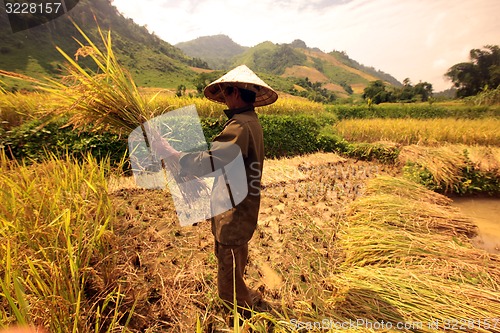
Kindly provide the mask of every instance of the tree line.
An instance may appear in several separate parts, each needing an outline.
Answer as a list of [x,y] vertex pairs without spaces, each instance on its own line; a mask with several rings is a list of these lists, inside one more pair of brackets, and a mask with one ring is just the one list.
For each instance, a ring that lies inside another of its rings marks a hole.
[[403,86],[400,88],[387,85],[381,80],[372,81],[364,90],[362,97],[371,103],[376,104],[387,102],[407,102],[428,101],[432,97],[433,91],[432,83],[424,82],[420,82],[414,85],[412,83],[408,77],[403,82]]
[[[449,68],[445,75],[452,82],[455,89],[457,98],[475,96],[482,92],[500,87],[500,48],[496,45],[487,45],[482,49],[472,49],[470,52],[470,61],[456,64]],[[399,88],[386,85],[382,80],[373,81],[364,89],[363,98],[370,103],[377,104],[385,102],[405,102],[428,101],[432,98],[433,92],[432,84],[425,82],[420,82],[414,85],[408,78],[403,81],[403,87]]]

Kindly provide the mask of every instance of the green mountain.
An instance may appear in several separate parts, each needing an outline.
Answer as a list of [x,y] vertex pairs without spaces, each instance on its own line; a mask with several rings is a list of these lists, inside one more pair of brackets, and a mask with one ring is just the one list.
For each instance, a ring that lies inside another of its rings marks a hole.
[[[295,40],[289,44],[277,44],[267,41],[245,50],[225,35],[203,37],[177,45],[183,49],[188,55],[198,57],[210,64],[212,59],[218,59],[218,66],[213,68],[226,70],[238,65],[244,64],[261,75],[267,75],[269,79],[275,83],[280,90],[298,95],[303,91],[315,91],[323,95],[334,94],[338,97],[347,97],[354,94],[359,96],[370,81],[381,80],[392,86],[403,86],[400,82],[389,74],[377,70],[372,67],[362,65],[351,59],[343,52],[332,51],[331,53],[325,53],[316,48],[310,48],[301,40]],[[229,47],[235,51],[229,52],[224,51]]]
[[[102,30],[111,30],[113,47],[119,59],[131,72],[138,85],[157,87],[174,88],[181,84],[188,85],[197,75],[190,66],[207,67],[206,63],[185,55],[182,51],[147,31],[147,29],[136,24],[130,19],[124,18],[108,0],[82,0],[69,13],[45,24],[28,30],[12,33],[6,16],[0,14],[0,69],[38,77],[59,75],[63,59],[55,47],[58,46],[70,55],[75,54],[79,46],[74,40],[75,36],[79,41],[84,41],[69,19],[71,18],[96,42],[100,40],[97,36],[97,21]],[[21,89],[23,85],[20,81],[5,80]]]
[[[327,54],[316,48],[309,48],[302,40],[296,40],[289,44],[277,44],[267,41],[250,48],[240,46],[225,35],[202,37],[173,46],[127,18],[123,17],[113,5],[111,0],[80,0],[78,4],[66,15],[37,27],[15,33],[11,30],[6,15],[0,15],[0,69],[36,77],[53,77],[61,74],[62,65],[65,60],[56,49],[56,45],[70,55],[75,54],[79,47],[74,38],[84,41],[70,20],[74,20],[95,42],[100,40],[97,34],[97,22],[104,31],[111,30],[114,50],[122,64],[129,69],[139,86],[177,89],[182,84],[188,89],[201,89],[204,84],[231,68],[241,64],[246,64],[277,90],[323,102],[330,102],[339,97],[359,96],[370,81],[383,80],[392,85],[401,85],[396,79],[387,74],[362,65],[351,59],[345,53],[334,51]],[[21,89],[27,86],[22,81],[0,78],[12,89]],[[90,65],[85,58],[80,57],[79,62]],[[209,67],[220,71],[210,73]]]
[[344,52],[334,51],[328,53],[333,56],[343,63],[353,68],[355,68],[372,75],[372,76],[380,78],[380,79],[389,83],[397,87],[401,87],[403,85],[398,80],[389,74],[381,71],[374,68],[363,65],[352,59]]
[[182,42],[174,45],[183,51],[190,57],[202,59],[207,62],[211,69],[227,69],[231,64],[231,59],[236,56],[246,51],[249,48],[241,46],[233,41],[232,39],[225,35],[217,35],[213,36],[206,36],[197,38],[197,39],[186,42]]

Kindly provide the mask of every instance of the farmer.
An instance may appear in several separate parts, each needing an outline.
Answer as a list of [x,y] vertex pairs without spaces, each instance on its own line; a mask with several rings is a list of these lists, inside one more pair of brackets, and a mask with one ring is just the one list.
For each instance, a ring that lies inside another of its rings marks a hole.
[[[278,97],[277,93],[247,67],[243,65],[232,70],[206,87],[203,94],[212,101],[226,104],[228,109],[224,111],[228,118],[223,130],[213,141],[210,150],[198,153],[179,153],[167,143],[163,142],[163,148],[171,155],[177,156],[182,170],[198,170],[203,169],[202,165],[213,164],[214,157],[224,160],[224,149],[231,145],[239,147],[243,160],[246,176],[246,186],[248,193],[243,200],[228,210],[216,215],[212,219],[212,230],[215,240],[215,254],[218,260],[217,286],[220,298],[228,304],[233,304],[235,289],[237,305],[243,308],[251,308],[254,304],[254,299],[257,295],[249,290],[246,285],[243,277],[248,257],[248,244],[256,228],[260,204],[260,186],[264,156],[263,132],[254,108],[274,103]],[[230,189],[223,177],[217,177],[214,182],[211,198],[212,213],[215,207],[222,205]],[[221,163],[228,163],[234,157],[234,153],[228,153],[228,161],[217,161]]]

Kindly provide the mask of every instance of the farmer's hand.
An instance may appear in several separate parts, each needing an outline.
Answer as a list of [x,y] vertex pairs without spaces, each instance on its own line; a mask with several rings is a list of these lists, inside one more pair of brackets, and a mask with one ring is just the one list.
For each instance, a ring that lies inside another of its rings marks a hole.
[[162,158],[169,158],[174,157],[178,159],[180,154],[180,153],[172,147],[169,143],[161,134],[158,130],[147,122],[143,124],[143,130],[147,134],[149,141],[149,145],[151,149],[152,153]]
[[154,152],[161,157],[167,158],[172,157],[179,158],[180,152],[176,150],[170,145],[168,141],[160,136],[155,136],[151,138],[151,147],[153,151]]

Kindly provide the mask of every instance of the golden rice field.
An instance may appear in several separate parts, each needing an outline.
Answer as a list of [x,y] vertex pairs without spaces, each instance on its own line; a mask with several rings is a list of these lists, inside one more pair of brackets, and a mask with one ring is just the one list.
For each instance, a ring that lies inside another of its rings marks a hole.
[[[54,113],[55,110],[68,109],[72,103],[54,94],[35,92],[33,93],[0,93],[0,120],[10,128],[17,126],[28,120],[40,118]],[[149,91],[140,92],[145,101],[151,101],[149,107],[152,117],[189,105],[195,105],[200,117],[218,118],[222,116],[225,105],[212,102],[205,98],[184,96],[178,97],[167,91],[160,91],[153,93]],[[300,115],[304,114],[313,115],[319,115],[325,113],[324,105],[301,98],[297,98],[292,96],[281,96],[278,101],[271,105],[259,108],[258,113],[263,114],[286,115]]]
[[250,287],[261,291],[270,307],[235,325],[231,324],[217,297],[215,279],[216,265],[209,222],[191,227],[179,227],[169,192],[136,188],[133,183],[89,157],[83,162],[54,159],[27,167],[1,157],[0,170],[0,260],[0,328],[15,323],[35,325],[56,332],[306,332],[443,331],[500,332],[500,256],[473,247],[470,239],[478,228],[450,205],[450,200],[400,176],[397,168],[373,162],[353,161],[331,153],[267,161],[258,228],[251,242],[247,279]]
[[[154,109],[161,110],[171,110],[189,105],[195,105],[200,117],[206,117],[217,118],[223,115],[223,110],[226,109],[226,105],[215,103],[205,98],[184,96],[180,98],[167,93],[163,95],[161,94],[154,99]],[[302,98],[298,98],[291,96],[280,96],[280,98],[273,104],[259,108],[258,111],[261,114],[288,115],[300,115],[304,114],[317,115],[324,113],[325,109],[323,104],[306,100]]]
[[500,119],[495,118],[477,119],[456,119],[446,118],[444,119],[358,119],[343,120],[335,125],[335,130],[348,141],[368,142],[385,141],[390,141],[406,145],[416,144],[425,145],[439,145],[446,143],[473,145],[483,145],[500,146]]
[[[83,159],[49,157],[46,161],[26,165],[21,161],[11,161],[0,151],[0,328],[21,324],[45,328],[51,333],[144,332],[395,332],[500,332],[500,256],[475,247],[470,240],[477,232],[477,226],[451,206],[449,199],[403,177],[401,166],[349,159],[330,153],[320,153],[279,160],[266,160],[258,227],[249,245],[250,253],[246,276],[250,287],[261,292],[268,305],[267,309],[255,309],[250,318],[239,321],[235,312],[225,312],[216,290],[216,264],[209,221],[190,227],[180,227],[169,191],[139,189],[122,172],[89,156]],[[105,54],[87,39],[96,52],[91,55],[101,71],[91,76],[67,55],[74,86],[55,81],[47,90],[58,97],[49,102],[51,95],[34,94],[24,101],[16,94],[0,94],[1,119],[13,126],[16,116],[28,117],[55,114],[68,117],[80,129],[93,122],[115,130],[133,129],[145,120],[165,111],[194,103],[202,116],[218,117],[223,107],[202,99],[155,95],[139,91],[127,73],[121,70],[112,53],[110,37],[102,36]],[[343,121],[334,127],[346,140],[363,142],[390,141],[402,144],[400,159],[425,166],[436,177],[453,183],[458,166],[476,162],[479,169],[498,173],[499,119],[467,120],[374,120]],[[319,114],[326,112],[322,105],[301,100],[283,98],[272,106],[262,109],[261,113],[284,114]]]

